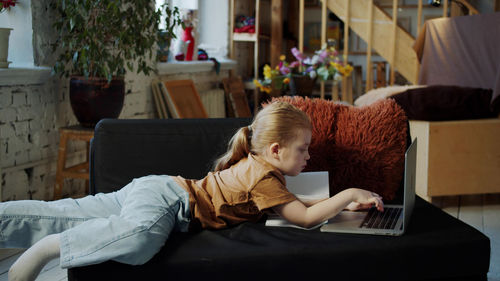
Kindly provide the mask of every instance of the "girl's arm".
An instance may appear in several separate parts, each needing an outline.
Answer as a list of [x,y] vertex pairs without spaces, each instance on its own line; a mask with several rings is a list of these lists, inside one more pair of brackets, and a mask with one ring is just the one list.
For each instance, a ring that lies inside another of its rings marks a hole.
[[299,201],[307,207],[313,206],[314,205],[322,201],[327,200],[327,198],[323,198],[325,199],[309,200],[303,200],[299,199]]
[[335,216],[352,202],[356,202],[363,206],[370,205],[375,205],[379,211],[383,211],[383,203],[380,196],[374,193],[364,190],[355,188],[351,188],[340,192],[326,200],[323,200],[309,207],[303,204],[301,201],[297,200],[284,204],[273,207],[273,210],[286,220],[296,225],[307,228],[314,226],[322,222]]

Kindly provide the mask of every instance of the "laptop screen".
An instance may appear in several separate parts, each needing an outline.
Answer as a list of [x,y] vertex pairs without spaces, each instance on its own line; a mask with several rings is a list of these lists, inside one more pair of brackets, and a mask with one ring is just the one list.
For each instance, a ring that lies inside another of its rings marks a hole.
[[417,148],[417,139],[415,138],[412,142],[410,146],[407,150],[405,154],[405,163],[404,186],[404,218],[403,229],[405,229],[409,221],[412,212],[414,207],[415,199],[415,183]]

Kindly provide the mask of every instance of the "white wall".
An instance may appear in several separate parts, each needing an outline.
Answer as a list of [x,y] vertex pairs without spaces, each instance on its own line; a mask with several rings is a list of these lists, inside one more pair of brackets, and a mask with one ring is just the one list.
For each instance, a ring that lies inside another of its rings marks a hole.
[[224,58],[228,56],[229,32],[229,9],[227,0],[204,0],[199,2],[199,40],[200,44],[199,47],[205,49],[209,55],[218,58]]

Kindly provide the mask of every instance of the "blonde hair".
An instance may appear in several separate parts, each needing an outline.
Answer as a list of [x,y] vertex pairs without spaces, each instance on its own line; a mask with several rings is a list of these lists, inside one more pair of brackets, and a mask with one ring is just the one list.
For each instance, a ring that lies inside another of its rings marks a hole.
[[297,136],[299,129],[312,129],[311,121],[307,114],[289,103],[278,101],[265,105],[263,109],[257,113],[251,125],[240,128],[230,140],[228,146],[228,151],[214,162],[214,171],[220,171],[228,168],[243,158],[247,157],[250,152],[258,155],[264,153],[268,145],[276,142],[285,147],[289,142],[294,140]]

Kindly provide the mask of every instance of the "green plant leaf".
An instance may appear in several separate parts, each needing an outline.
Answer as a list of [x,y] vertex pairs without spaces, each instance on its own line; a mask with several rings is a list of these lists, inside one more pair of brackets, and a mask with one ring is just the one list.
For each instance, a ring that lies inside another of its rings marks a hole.
[[73,56],[73,64],[75,64],[78,60],[78,52],[75,52]]
[[179,11],[176,7],[165,5],[160,9],[155,9],[151,0],[51,0],[51,6],[57,13],[53,26],[58,35],[52,45],[53,49],[61,52],[54,66],[54,71],[61,74],[69,73],[78,75],[106,77],[120,75],[124,75],[126,70],[147,73],[154,69],[155,61],[153,60],[159,40],[158,33],[158,25],[162,13],[166,14],[167,20],[166,36],[174,37],[174,28],[182,23]]
[[324,66],[317,68],[317,75],[324,81],[328,80],[329,74],[330,76],[329,72],[328,68],[327,68]]

